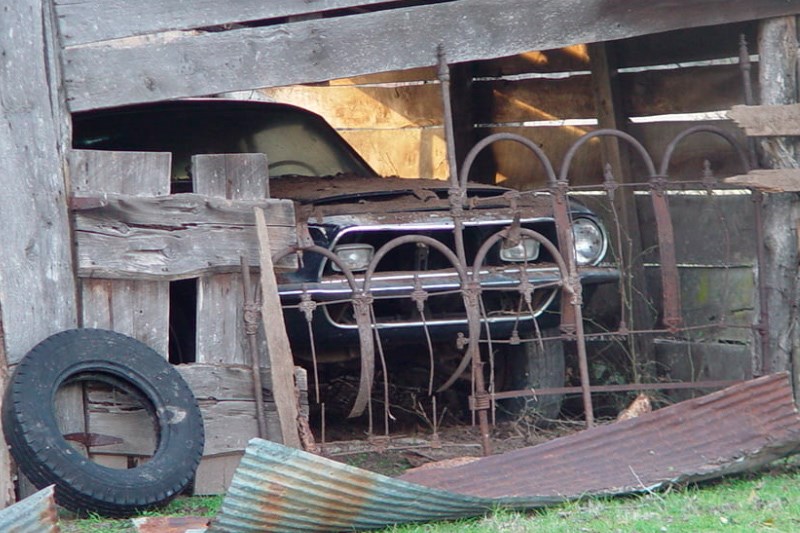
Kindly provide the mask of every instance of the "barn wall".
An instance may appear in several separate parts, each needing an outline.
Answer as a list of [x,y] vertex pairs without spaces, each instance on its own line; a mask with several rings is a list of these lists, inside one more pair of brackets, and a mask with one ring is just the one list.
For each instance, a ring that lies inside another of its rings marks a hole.
[[25,0],[0,2],[0,49],[2,56],[0,63],[0,189],[0,224],[3,230],[0,270],[0,310],[5,339],[5,349],[10,363],[16,363],[37,343],[55,332],[73,327],[78,323],[62,159],[62,143],[67,121],[57,92],[59,76],[55,60],[46,53],[45,44],[50,37],[47,26],[50,20],[46,2]]

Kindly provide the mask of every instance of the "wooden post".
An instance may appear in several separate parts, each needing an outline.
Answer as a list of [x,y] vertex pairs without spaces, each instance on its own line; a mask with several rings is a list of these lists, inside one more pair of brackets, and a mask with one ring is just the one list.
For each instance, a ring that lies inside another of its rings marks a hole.
[[[793,232],[798,206],[797,196],[793,194],[764,194],[764,218],[765,250],[767,270],[759,274],[766,280],[767,302],[769,321],[768,339],[769,353],[762,354],[762,371],[771,372],[792,369],[793,357],[797,357],[800,338],[798,331],[797,303],[798,293],[798,250],[797,239]],[[797,27],[795,16],[765,20],[760,23],[758,36],[760,103],[764,105],[792,104],[797,102],[797,62],[798,58]],[[759,154],[762,166],[769,168],[798,168],[797,147],[796,140],[778,137],[759,139]],[[798,367],[798,361],[794,359],[794,367]],[[799,379],[795,371],[795,383]]]
[[[12,464],[8,446],[0,442],[0,476],[0,509],[4,508],[14,503],[15,499],[15,493],[12,472]],[[7,385],[9,378],[8,362],[6,358],[3,326],[0,312],[0,393],[4,391]],[[2,404],[4,395],[0,394],[0,409],[2,409]]]
[[[629,330],[644,330],[653,328],[655,318],[647,301],[646,278],[642,261],[642,247],[638,213],[632,188],[621,188],[616,192],[615,202],[619,211],[619,222],[621,226],[620,244],[613,228],[609,227],[614,250],[622,249],[622,257],[617,259],[627,268],[620,283],[626,284],[620,288],[623,299],[621,303],[623,324]],[[599,128],[609,128],[625,131],[627,122],[622,105],[622,97],[618,81],[616,59],[611,43],[593,43],[589,47],[592,86]],[[627,145],[621,143],[617,137],[601,137],[602,166],[610,165],[615,177],[619,182],[628,183],[639,181],[632,174]],[[635,379],[639,379],[641,374],[650,375],[655,374],[652,338],[647,334],[641,334],[634,337],[629,344],[635,366]]]
[[[244,332],[242,277],[239,273],[211,274],[200,276],[198,285],[196,361],[200,363],[229,364],[251,364]],[[199,155],[192,158],[195,192],[208,196],[239,200],[265,199],[269,197],[267,160],[264,154],[227,154],[223,155]],[[241,250],[240,254],[249,255],[247,250]]]
[[260,262],[262,297],[262,316],[268,348],[269,361],[272,389],[280,423],[283,445],[300,448],[301,444],[298,432],[298,400],[295,390],[293,358],[283,317],[274,270],[269,236],[263,209],[255,208],[255,215],[260,251]]
[[[9,364],[14,365],[37,343],[56,332],[74,327],[77,323],[77,308],[69,222],[66,203],[63,157],[69,129],[61,78],[51,2],[39,0],[0,0],[0,49],[2,53],[0,84],[0,157],[2,168],[0,175],[0,227],[4,228],[2,265],[0,273],[0,320],[4,324],[3,349]],[[0,466],[0,485],[7,488],[11,482],[11,471]],[[7,494],[3,491],[0,498],[5,500]]]

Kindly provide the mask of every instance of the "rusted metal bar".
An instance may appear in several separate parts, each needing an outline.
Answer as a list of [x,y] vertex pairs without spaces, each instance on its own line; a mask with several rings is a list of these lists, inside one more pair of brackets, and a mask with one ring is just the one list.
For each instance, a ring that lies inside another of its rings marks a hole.
[[253,391],[256,409],[256,416],[259,438],[269,438],[266,421],[266,413],[263,398],[263,386],[261,376],[261,369],[257,338],[258,326],[260,319],[260,305],[256,302],[253,296],[249,262],[248,258],[243,255],[240,258],[242,273],[242,281],[244,296],[243,313],[245,334],[247,339],[253,382]]
[[[438,74],[442,95],[444,114],[444,124],[450,176],[450,207],[454,225],[454,238],[457,260],[466,268],[468,264],[465,250],[462,218],[464,203],[466,199],[466,187],[459,178],[456,157],[450,87],[450,75],[443,47],[440,43],[437,49]],[[468,355],[472,363],[472,374],[476,398],[488,398],[484,383],[482,366],[479,353],[477,339],[473,339],[473,331],[479,334],[480,320],[478,305],[479,287],[462,286],[471,340],[467,349]],[[474,404],[477,411],[484,455],[489,455],[491,451],[488,417],[489,401]]]
[[[657,390],[709,389],[719,389],[740,383],[742,380],[717,380],[713,381],[658,383],[637,383],[613,385],[593,385],[589,388],[591,393],[604,393],[638,391]],[[582,387],[576,386],[560,387],[529,389],[514,391],[505,391],[493,394],[494,399],[506,399],[520,397],[572,394],[582,392]]]

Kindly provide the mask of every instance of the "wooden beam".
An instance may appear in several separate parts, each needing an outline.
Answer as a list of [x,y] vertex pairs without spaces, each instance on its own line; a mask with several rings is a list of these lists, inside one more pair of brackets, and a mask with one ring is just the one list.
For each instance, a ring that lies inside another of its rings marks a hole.
[[280,423],[283,445],[300,448],[301,444],[298,428],[299,418],[298,399],[295,383],[293,358],[285,325],[272,260],[272,247],[266,225],[264,211],[256,207],[255,212],[256,224],[260,249],[260,263],[262,298],[262,317],[268,348],[269,365],[272,389]]
[[54,0],[64,45],[70,46],[146,34],[217,27],[274,19],[297,17],[343,9],[364,8],[376,4],[408,4],[408,0],[308,0],[300,2],[296,0],[237,0],[233,2],[219,2],[215,0],[173,0],[167,3],[160,0],[90,0],[86,1],[64,0]]
[[748,136],[760,137],[775,136],[800,136],[800,104],[747,106],[743,105],[734,106],[728,113],[728,118],[732,119],[745,131]]
[[736,185],[753,188],[765,192],[773,193],[788,192],[800,192],[800,169],[759,169],[751,171],[747,174],[728,177],[723,180],[726,184]]
[[76,292],[72,264],[70,232],[61,155],[63,147],[62,128],[66,129],[67,117],[57,105],[58,73],[45,45],[49,38],[44,24],[48,20],[46,2],[38,0],[0,0],[0,49],[3,55],[0,68],[0,158],[3,170],[0,174],[0,227],[5,228],[3,239],[3,260],[0,269],[0,302],[5,334],[6,353],[10,364],[18,362],[35,344],[54,333],[77,325]]
[[[798,252],[796,238],[791,231],[795,226],[795,214],[798,204],[796,194],[768,194],[763,201],[764,272],[758,272],[766,287],[760,294],[766,301],[766,311],[767,323],[760,323],[762,331],[766,331],[767,339],[760,347],[761,371],[765,373],[789,370],[798,362],[793,360],[794,344],[798,342],[798,320],[796,304],[798,281]],[[760,96],[762,105],[784,105],[797,103],[798,80],[797,75],[798,48],[797,43],[797,24],[795,16],[761,21],[758,40]],[[800,165],[797,156],[797,140],[778,137],[760,138],[760,158],[764,166],[775,169],[796,168]],[[799,375],[795,371],[794,377],[797,384]]]
[[[372,73],[435,65],[437,47],[442,44],[450,64],[499,57],[540,49],[552,49],[574,44],[612,40],[681,28],[728,23],[790,13],[800,13],[800,0],[765,0],[755,3],[750,0],[707,0],[682,3],[679,10],[671,0],[640,3],[633,10],[628,3],[603,0],[507,0],[501,10],[493,0],[462,0],[340,17],[327,18],[201,34],[173,39],[147,39],[124,46],[91,46],[66,48],[64,57],[66,87],[71,111],[191,96],[207,95],[264,87],[323,81]],[[188,3],[174,13],[182,16],[192,4]],[[269,12],[269,3],[264,3],[265,14]]]
[[[254,207],[268,207],[268,221],[275,253],[296,241],[293,201],[276,199],[248,200],[227,200],[195,194],[182,194],[147,198],[124,195],[106,195],[72,198],[79,276],[112,279],[145,279],[167,281],[194,277],[207,272],[237,272],[241,270],[240,257],[244,249],[252,259],[258,257],[258,244],[252,211]],[[281,266],[291,267],[295,264],[291,258]]]

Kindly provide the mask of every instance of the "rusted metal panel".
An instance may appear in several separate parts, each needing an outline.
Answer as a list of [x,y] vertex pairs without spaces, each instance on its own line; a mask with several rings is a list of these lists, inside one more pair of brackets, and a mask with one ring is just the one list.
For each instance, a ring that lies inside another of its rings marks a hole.
[[54,495],[54,486],[51,485],[0,512],[0,531],[20,533],[55,533],[59,532]]
[[800,422],[787,373],[780,373],[745,382],[697,399],[673,405],[635,419],[599,427],[532,447],[497,456],[487,457],[464,466],[450,469],[433,469],[405,475],[402,479],[439,489],[457,491],[466,495],[499,499],[502,503],[512,503],[516,497],[523,504],[533,495],[572,498],[590,494],[612,495],[649,490],[678,482],[697,481],[753,468],[782,456],[799,451],[800,441]]
[[451,518],[480,514],[492,508],[492,500],[455,494],[409,483],[350,466],[264,440],[252,439],[224,500],[219,514],[212,522],[208,532],[321,531],[360,530],[379,528],[387,524]]
[[326,531],[370,529],[398,523],[473,516],[499,505],[520,508],[534,508],[591,495],[618,495],[652,490],[674,483],[703,480],[753,468],[800,450],[800,421],[786,372],[745,382],[707,396],[667,407],[640,417],[595,428],[529,448],[496,456],[486,457],[461,466],[420,470],[394,479],[259,439],[252,439],[217,518],[211,523],[210,532],[285,531]]

